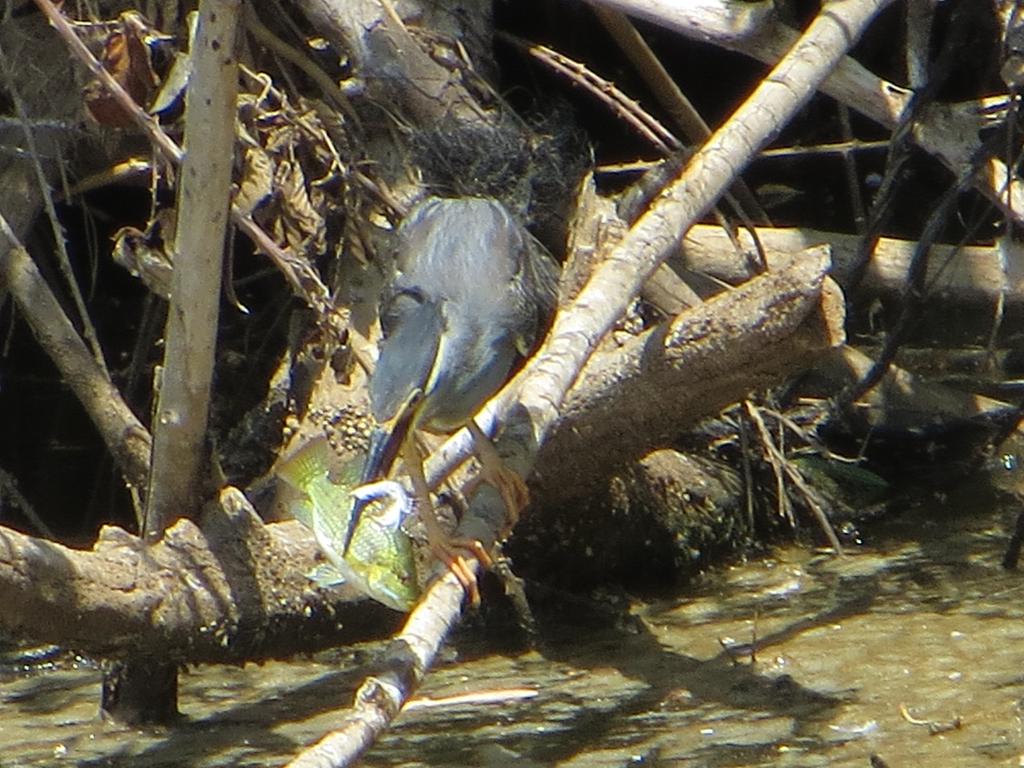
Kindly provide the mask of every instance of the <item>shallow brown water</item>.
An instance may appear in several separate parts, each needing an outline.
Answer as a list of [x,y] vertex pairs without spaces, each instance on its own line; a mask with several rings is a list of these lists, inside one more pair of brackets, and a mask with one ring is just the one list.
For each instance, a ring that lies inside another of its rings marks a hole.
[[[372,766],[643,766],[867,766],[873,753],[892,766],[1018,766],[1024,754],[1021,709],[1024,698],[1024,574],[1003,572],[1000,563],[1013,510],[970,510],[954,500],[942,510],[909,514],[868,531],[866,545],[840,559],[794,547],[716,574],[677,599],[636,605],[644,632],[586,632],[573,641],[518,656],[484,655],[435,670],[421,693],[435,698],[497,690],[507,692],[501,704],[461,703],[414,705],[364,762]],[[99,672],[66,662],[53,669],[0,679],[0,765],[205,766],[280,765],[331,725],[330,709],[348,703],[361,664],[373,648],[328,653],[313,661],[194,669],[183,674],[181,703],[188,720],[177,728],[142,731],[120,729],[96,719]],[[752,641],[757,648],[755,661],[744,652]]]

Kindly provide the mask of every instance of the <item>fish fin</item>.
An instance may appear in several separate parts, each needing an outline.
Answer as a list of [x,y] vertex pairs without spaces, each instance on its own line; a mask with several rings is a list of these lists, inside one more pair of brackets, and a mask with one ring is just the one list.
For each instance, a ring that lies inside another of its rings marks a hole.
[[346,583],[344,576],[340,571],[331,565],[327,564],[320,564],[311,570],[306,576],[319,587],[324,588],[331,588],[339,586]]

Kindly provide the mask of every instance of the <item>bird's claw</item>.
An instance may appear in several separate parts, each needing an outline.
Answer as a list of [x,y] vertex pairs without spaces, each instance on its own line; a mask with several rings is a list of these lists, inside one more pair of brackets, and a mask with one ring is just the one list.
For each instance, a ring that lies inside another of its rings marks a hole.
[[530,497],[529,490],[526,483],[520,475],[508,468],[503,467],[497,472],[495,477],[489,479],[498,490],[506,508],[508,516],[508,522],[503,535],[507,535],[517,524],[522,510],[529,505]]
[[468,595],[471,605],[476,606],[480,604],[480,594],[477,576],[470,562],[459,551],[468,553],[478,560],[483,568],[492,568],[494,560],[480,540],[457,538],[435,540],[430,542],[430,548],[435,555],[454,575],[463,587]]

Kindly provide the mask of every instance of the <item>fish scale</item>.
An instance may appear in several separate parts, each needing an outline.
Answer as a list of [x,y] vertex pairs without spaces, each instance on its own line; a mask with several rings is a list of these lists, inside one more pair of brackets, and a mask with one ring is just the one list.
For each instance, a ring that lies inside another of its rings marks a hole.
[[408,611],[419,596],[414,551],[411,541],[402,529],[402,515],[395,505],[377,500],[369,501],[356,527],[348,553],[343,556],[344,541],[353,507],[353,489],[359,485],[363,459],[341,463],[325,439],[319,438],[309,442],[278,466],[276,473],[284,487],[279,490],[279,497],[292,516],[312,531],[331,567],[321,568],[316,580],[324,584],[346,582],[382,604],[400,611]]

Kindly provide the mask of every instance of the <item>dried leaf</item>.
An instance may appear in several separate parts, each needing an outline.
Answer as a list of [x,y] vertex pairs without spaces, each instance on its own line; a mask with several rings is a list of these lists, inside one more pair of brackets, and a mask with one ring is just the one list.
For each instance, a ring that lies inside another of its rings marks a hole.
[[180,103],[191,76],[192,70],[192,59],[191,54],[197,29],[198,13],[194,11],[188,14],[187,21],[189,32],[187,51],[175,53],[172,65],[149,110],[150,114],[164,114]]
[[[119,19],[119,28],[110,33],[104,43],[104,49],[100,59],[104,67],[127,92],[136,103],[144,107],[149,101],[158,83],[158,79],[153,69],[150,49],[147,41],[151,36],[149,27],[142,15],[135,12],[125,12]],[[106,126],[125,128],[133,124],[130,115],[97,79],[86,87],[85,101],[88,112],[99,123]]]
[[305,177],[301,167],[295,162],[288,161],[279,163],[275,176],[275,184],[281,203],[284,233],[288,243],[296,252],[321,251],[325,248],[325,224],[322,217],[311,203],[305,184]]
[[268,154],[261,149],[251,148],[244,153],[244,162],[241,181],[234,201],[242,211],[249,214],[266,202],[273,194],[275,164]]
[[140,278],[152,292],[166,300],[170,297],[173,268],[171,260],[163,248],[162,239],[153,235],[152,227],[146,232],[130,227],[123,227],[114,234],[113,260],[135,277]]

